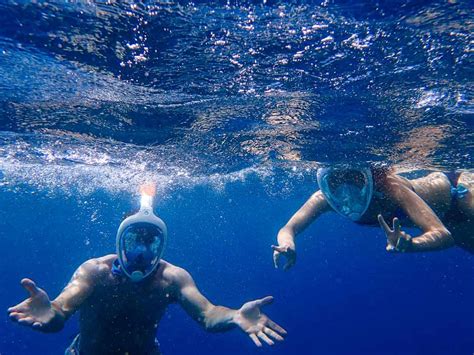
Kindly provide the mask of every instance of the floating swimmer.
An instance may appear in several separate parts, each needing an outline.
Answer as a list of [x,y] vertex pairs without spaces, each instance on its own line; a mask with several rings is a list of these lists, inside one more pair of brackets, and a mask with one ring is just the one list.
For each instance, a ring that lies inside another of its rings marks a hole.
[[59,332],[66,322],[76,311],[80,311],[80,332],[66,351],[66,354],[159,354],[160,350],[155,335],[158,324],[168,305],[178,302],[189,315],[209,331],[226,331],[236,326],[248,335],[257,346],[262,346],[262,341],[273,346],[274,340],[282,341],[286,331],[261,312],[261,308],[274,300],[271,296],[245,303],[239,310],[214,305],[201,294],[189,273],[185,270],[163,260],[162,256],[167,242],[167,229],[165,223],[153,213],[152,204],[153,188],[143,192],[140,211],[124,220],[118,229],[116,243],[116,254],[108,255],[86,261],[77,269],[68,285],[55,300],[50,301],[49,296],[30,279],[22,279],[21,284],[29,292],[29,298],[8,310],[10,318],[14,321],[42,332]]
[[[281,255],[287,259],[284,269],[292,267],[296,261],[295,237],[325,212],[333,211],[359,224],[374,225],[380,224],[387,237],[387,252],[413,252],[439,250],[456,245],[474,253],[474,174],[470,172],[447,174],[436,172],[419,179],[409,180],[392,172],[388,167],[378,167],[331,167],[318,169],[317,178],[320,190],[313,194],[278,233],[278,245],[272,246],[275,267],[277,268]],[[401,229],[401,221],[404,225],[419,227],[422,232],[419,236],[413,237]],[[392,228],[387,224],[386,219],[392,220]]]

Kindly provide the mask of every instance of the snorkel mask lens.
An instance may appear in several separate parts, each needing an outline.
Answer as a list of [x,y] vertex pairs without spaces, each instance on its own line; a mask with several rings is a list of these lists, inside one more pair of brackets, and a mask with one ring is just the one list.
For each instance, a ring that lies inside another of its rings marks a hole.
[[152,274],[158,266],[166,245],[167,237],[167,228],[164,222],[153,213],[153,198],[151,194],[142,193],[141,206],[139,212],[127,218],[121,223],[117,232],[116,245],[116,251],[120,268],[126,276],[135,282],[141,281]]
[[138,281],[149,275],[155,268],[158,264],[163,250],[164,239],[162,230],[153,224],[140,222],[132,224],[125,228],[120,237],[120,258],[122,262],[123,268],[133,281]]
[[338,213],[354,221],[358,221],[366,211],[369,206],[373,193],[373,180],[371,172],[369,168],[361,169],[356,169],[320,168],[317,173],[317,178],[320,189],[330,206]]

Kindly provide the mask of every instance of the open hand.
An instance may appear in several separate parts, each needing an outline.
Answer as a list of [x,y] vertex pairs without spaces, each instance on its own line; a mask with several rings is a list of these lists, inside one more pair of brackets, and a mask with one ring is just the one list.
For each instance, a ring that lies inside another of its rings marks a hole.
[[261,347],[262,345],[261,341],[263,341],[269,345],[274,345],[274,340],[283,341],[283,337],[288,333],[281,327],[272,321],[264,314],[260,312],[260,308],[273,302],[273,296],[269,296],[264,298],[245,303],[237,312],[235,316],[235,322],[244,332],[248,334],[257,347]]
[[21,281],[21,285],[26,289],[30,297],[17,305],[8,309],[10,319],[17,322],[22,325],[28,326],[40,330],[43,326],[48,324],[54,317],[55,313],[48,296],[45,291],[37,287],[35,283],[30,279],[25,278]]
[[291,268],[296,262],[296,255],[295,244],[293,243],[284,243],[286,244],[278,245],[279,246],[272,245],[273,253],[273,259],[275,268],[278,268],[281,256],[284,256],[287,260],[283,268],[285,271]]
[[378,215],[378,220],[381,227],[384,231],[387,237],[387,245],[386,250],[392,252],[396,251],[403,252],[407,250],[411,246],[412,242],[412,237],[408,234],[402,231],[400,223],[398,218],[393,218],[393,229],[390,228],[384,219],[382,215]]

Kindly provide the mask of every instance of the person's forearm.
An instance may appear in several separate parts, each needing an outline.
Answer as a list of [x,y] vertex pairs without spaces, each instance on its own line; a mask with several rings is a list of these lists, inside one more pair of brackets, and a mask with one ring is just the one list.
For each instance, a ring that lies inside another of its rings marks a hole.
[[306,202],[292,217],[284,227],[280,229],[277,238],[280,245],[283,243],[294,244],[295,240],[295,237],[308,227],[311,223],[321,215],[329,210],[329,206],[321,191],[316,191]]
[[445,249],[450,247],[454,245],[454,240],[448,230],[436,230],[434,231],[426,232],[419,236],[412,239],[411,247],[406,250],[412,252],[433,251]]
[[238,311],[226,307],[220,306],[212,306],[205,313],[203,318],[202,323],[206,330],[210,332],[219,332],[226,331],[233,328],[235,325],[234,318],[237,312]]

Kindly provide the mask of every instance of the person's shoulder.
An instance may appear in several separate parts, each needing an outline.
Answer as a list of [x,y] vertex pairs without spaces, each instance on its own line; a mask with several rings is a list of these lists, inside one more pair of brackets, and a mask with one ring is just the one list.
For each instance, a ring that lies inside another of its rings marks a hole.
[[114,254],[110,254],[104,256],[90,259],[86,261],[82,264],[80,268],[89,275],[98,277],[103,276],[109,274],[112,267],[113,262],[117,256]]
[[88,265],[91,267],[101,267],[106,266],[111,267],[114,261],[117,257],[116,254],[110,254],[96,258],[92,258],[86,261],[85,261],[83,265]]
[[397,190],[401,188],[402,187],[407,188],[411,188],[411,184],[409,180],[406,178],[400,175],[393,173],[389,173],[391,174],[387,174],[381,185],[385,190],[390,191]]
[[182,285],[187,282],[192,281],[192,278],[188,271],[180,267],[163,260],[161,260],[162,275],[164,279],[168,281],[172,284],[178,285]]

